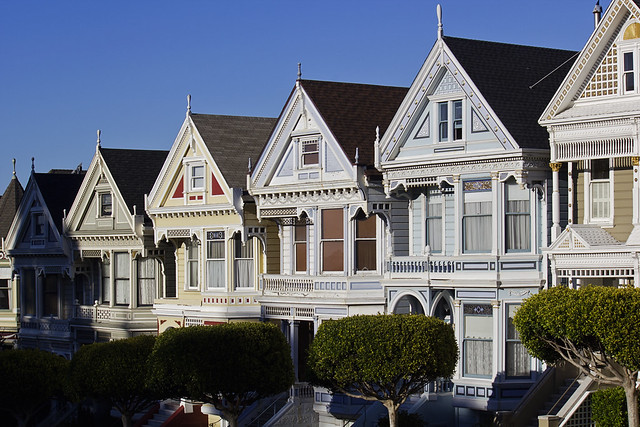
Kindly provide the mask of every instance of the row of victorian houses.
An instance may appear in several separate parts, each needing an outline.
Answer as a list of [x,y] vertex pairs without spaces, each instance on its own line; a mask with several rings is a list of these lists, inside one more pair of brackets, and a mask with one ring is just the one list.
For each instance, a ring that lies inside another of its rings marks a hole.
[[[581,52],[445,37],[439,17],[438,37],[409,88],[304,80],[299,75],[278,118],[224,116],[191,113],[190,105],[170,151],[103,148],[99,133],[95,154],[87,170],[32,172],[24,192],[15,175],[0,201],[0,327],[8,342],[16,337],[18,347],[46,349],[70,358],[80,345],[188,326],[262,320],[280,325],[291,345],[297,379],[304,383],[306,350],[322,320],[366,313],[419,313],[438,317],[453,325],[461,353],[452,388],[453,406],[478,411],[512,411],[543,374],[543,366],[525,352],[511,321],[525,298],[548,286],[640,284],[640,185],[638,181],[640,117],[640,6],[635,0],[613,0],[602,17],[596,8],[596,28]],[[331,425],[334,415],[352,416],[349,399],[333,397],[317,389],[313,396],[321,425]]]

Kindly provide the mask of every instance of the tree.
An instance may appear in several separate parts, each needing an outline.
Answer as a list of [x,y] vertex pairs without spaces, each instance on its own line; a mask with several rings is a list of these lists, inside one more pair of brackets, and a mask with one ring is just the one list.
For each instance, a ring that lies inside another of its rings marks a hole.
[[256,401],[288,390],[294,381],[294,375],[289,346],[282,332],[274,324],[241,322],[212,326],[197,326],[167,330],[159,336],[153,351],[151,361],[153,372],[152,383],[166,397],[183,397],[213,405],[229,423],[231,427],[237,426],[237,421],[243,410]]
[[613,386],[620,386],[624,389],[627,403],[629,426],[639,426],[637,378],[640,365],[640,289],[630,288],[616,288],[588,286],[577,290],[559,287],[543,291],[527,299],[516,314],[514,321],[522,342],[531,355],[552,364],[563,360],[575,366],[585,375],[602,384]]
[[336,320],[323,321],[309,350],[308,364],[313,374],[313,382],[334,392],[339,392],[352,397],[381,402],[388,409],[390,426],[396,427],[398,407],[412,394],[423,391],[426,384],[440,377],[452,377],[458,358],[458,348],[452,328],[439,319],[418,315],[359,315]]
[[95,343],[81,347],[71,360],[71,378],[70,383],[74,394],[77,399],[88,397],[108,400],[120,412],[123,426],[127,427],[132,425],[132,417],[138,412],[147,408],[156,401],[157,397],[148,385],[148,360],[153,348],[156,337],[147,335],[103,343]]
[[15,419],[19,426],[26,426],[41,407],[51,399],[63,395],[68,366],[68,361],[62,357],[42,350],[7,350],[0,352],[0,410],[10,413]]

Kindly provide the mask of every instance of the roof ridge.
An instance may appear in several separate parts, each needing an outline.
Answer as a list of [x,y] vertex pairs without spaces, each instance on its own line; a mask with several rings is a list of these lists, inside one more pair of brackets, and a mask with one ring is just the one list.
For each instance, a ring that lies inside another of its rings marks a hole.
[[333,81],[325,80],[303,79],[299,81],[304,84],[304,82],[311,82],[322,83],[342,85],[365,86],[371,87],[390,88],[404,89],[408,89],[408,86],[383,85],[379,84],[348,82]]
[[495,41],[486,40],[461,37],[449,36],[443,36],[443,40],[450,39],[454,39],[468,41],[486,43],[498,45],[513,46],[527,48],[546,50],[550,51],[563,52],[570,52],[579,53],[580,51],[569,49],[564,49],[541,46],[514,43]]

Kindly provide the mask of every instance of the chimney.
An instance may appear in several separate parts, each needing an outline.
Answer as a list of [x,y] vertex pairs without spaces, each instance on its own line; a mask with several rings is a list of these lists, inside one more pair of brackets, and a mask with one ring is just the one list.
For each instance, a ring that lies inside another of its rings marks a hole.
[[602,12],[602,8],[599,4],[599,0],[597,0],[596,4],[593,11],[594,17],[594,28],[597,28],[601,19]]

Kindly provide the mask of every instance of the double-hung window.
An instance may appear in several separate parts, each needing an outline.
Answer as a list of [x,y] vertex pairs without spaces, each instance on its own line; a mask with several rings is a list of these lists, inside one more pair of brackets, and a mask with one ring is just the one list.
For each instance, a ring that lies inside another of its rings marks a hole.
[[24,302],[24,306],[20,309],[24,315],[29,315],[36,316],[36,275],[34,269],[22,269],[20,280],[21,280],[21,287],[24,291],[22,298]]
[[190,166],[190,184],[189,191],[200,190],[204,190],[205,184],[205,168],[204,164],[195,164]]
[[372,215],[367,218],[360,219],[356,219],[355,224],[356,231],[355,236],[355,249],[356,271],[376,271],[376,228],[377,222],[376,215]]
[[308,227],[306,222],[302,221],[294,224],[294,253],[295,261],[294,259],[295,272],[300,273],[305,273],[307,270],[307,245]]
[[431,253],[438,253],[442,252],[442,196],[439,191],[431,190],[428,194],[426,200],[426,213],[425,217],[426,239],[426,245],[428,245]]
[[463,374],[466,376],[491,377],[492,373],[493,349],[493,323],[492,306],[489,304],[463,304],[464,325],[463,352]]
[[464,203],[462,224],[463,232],[463,251],[468,253],[479,252],[490,252],[492,247],[492,194],[491,190],[492,186],[491,180],[464,181]]
[[344,210],[340,208],[338,209],[325,209],[321,211],[321,245],[322,271],[332,271],[330,272],[344,271]]
[[138,305],[146,306],[147,305],[152,305],[154,300],[154,291],[156,287],[157,267],[157,261],[152,258],[142,258],[138,260]]
[[319,165],[319,156],[320,136],[309,138],[303,138],[300,140],[301,162],[302,167],[308,166]]
[[235,288],[254,288],[254,270],[253,247],[253,241],[249,240],[243,244],[241,237],[238,235],[234,238],[235,262]]
[[11,279],[0,279],[0,308],[5,310],[10,308],[10,289]]
[[100,193],[99,196],[100,209],[99,216],[102,217],[108,217],[112,216],[113,211],[112,200],[112,194],[107,192],[108,193]]
[[506,304],[507,317],[506,332],[506,365],[505,369],[507,377],[529,377],[531,374],[530,363],[531,365],[531,359],[526,349],[520,340],[520,336],[513,322],[514,315],[522,304]]
[[591,179],[590,183],[591,205],[591,219],[597,221],[611,220],[611,188],[609,159],[595,159],[591,161]]
[[521,252],[530,251],[531,247],[531,226],[530,203],[530,191],[523,189],[513,180],[505,183],[505,193],[506,197],[505,208],[505,244],[507,252]]
[[623,52],[623,78],[624,92],[634,92],[635,90],[634,53],[635,52]]
[[438,138],[439,142],[456,141],[463,139],[463,104],[462,100],[451,100],[437,103],[437,108],[439,128]]
[[199,268],[199,242],[192,240],[187,243],[186,249],[187,267],[187,288],[191,290],[195,290],[199,289],[199,280],[198,276]]
[[114,255],[114,269],[115,301],[116,305],[130,305],[130,272],[131,266],[129,253],[125,252],[116,252]]
[[226,246],[225,233],[224,231],[209,231],[207,234],[207,249],[206,272],[207,276],[206,281],[207,285],[207,289],[224,288],[226,275],[225,274],[225,250]]
[[109,259],[105,259],[101,264],[102,282],[102,303],[109,303],[111,300],[111,264]]
[[42,299],[42,312],[43,316],[48,317],[58,317],[59,313],[58,283],[59,275],[47,275],[44,279]]

